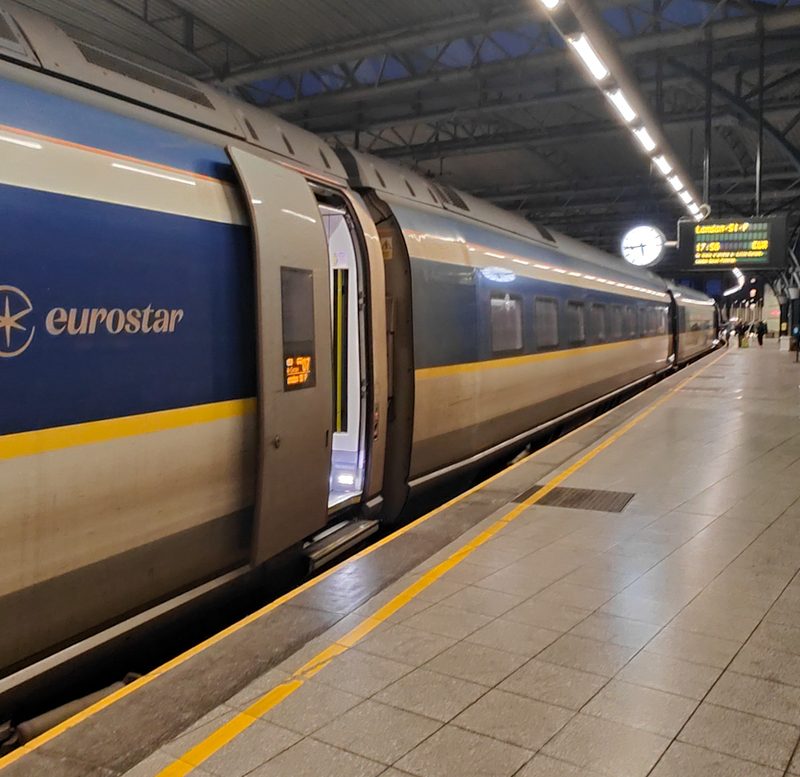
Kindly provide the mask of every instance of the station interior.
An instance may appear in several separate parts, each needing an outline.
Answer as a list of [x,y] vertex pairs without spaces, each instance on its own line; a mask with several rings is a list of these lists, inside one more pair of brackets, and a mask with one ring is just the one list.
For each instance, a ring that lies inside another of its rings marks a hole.
[[5,777],[800,777],[800,0],[36,0],[0,0],[0,763]]

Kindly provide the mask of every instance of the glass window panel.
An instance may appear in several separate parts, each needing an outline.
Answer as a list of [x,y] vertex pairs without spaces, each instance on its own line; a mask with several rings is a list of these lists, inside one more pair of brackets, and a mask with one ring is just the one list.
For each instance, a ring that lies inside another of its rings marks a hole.
[[508,294],[503,295],[493,295],[490,300],[491,308],[492,353],[500,353],[518,351],[523,349],[522,324],[522,302],[520,298]]
[[540,349],[557,347],[559,343],[558,324],[558,304],[557,300],[537,297],[535,301],[535,326],[537,346]]
[[314,387],[316,383],[313,277],[312,271],[293,268],[281,267],[281,294],[284,376],[284,390],[288,391]]
[[567,330],[568,340],[570,344],[579,344],[584,343],[586,338],[585,329],[585,307],[583,303],[573,302],[568,302],[567,307]]

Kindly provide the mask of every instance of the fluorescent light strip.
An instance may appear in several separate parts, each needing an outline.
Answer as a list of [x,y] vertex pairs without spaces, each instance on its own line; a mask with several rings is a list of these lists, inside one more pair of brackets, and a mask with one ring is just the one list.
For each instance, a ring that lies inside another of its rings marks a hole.
[[568,41],[578,55],[587,67],[594,78],[598,81],[602,81],[611,73],[601,60],[594,50],[586,34],[582,33],[578,35],[568,38]]
[[688,191],[684,191],[679,194],[680,199],[687,205],[693,201],[692,195]]
[[190,179],[170,175],[147,169],[130,166],[115,162],[110,165],[117,169],[133,172],[179,183],[187,185],[196,186],[196,182]]
[[647,152],[651,151],[656,148],[656,144],[646,127],[641,127],[633,130],[633,134],[636,136],[640,143]]
[[669,175],[672,171],[672,167],[663,155],[659,155],[661,156],[654,157],[653,161],[659,169],[664,175]]
[[637,113],[631,106],[626,97],[621,89],[603,92],[612,103],[626,123],[630,123],[637,118]]
[[667,179],[669,183],[676,192],[680,192],[684,187],[683,183],[678,176],[673,176]]

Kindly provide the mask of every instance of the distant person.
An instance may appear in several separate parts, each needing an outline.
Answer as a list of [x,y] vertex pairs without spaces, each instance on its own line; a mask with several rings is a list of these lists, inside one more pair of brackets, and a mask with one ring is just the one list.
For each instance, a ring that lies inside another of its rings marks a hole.
[[738,322],[736,326],[735,330],[737,337],[738,343],[738,347],[742,349],[747,327],[743,322]]
[[763,347],[763,337],[767,334],[768,328],[764,321],[760,321],[756,328],[756,333],[759,347]]

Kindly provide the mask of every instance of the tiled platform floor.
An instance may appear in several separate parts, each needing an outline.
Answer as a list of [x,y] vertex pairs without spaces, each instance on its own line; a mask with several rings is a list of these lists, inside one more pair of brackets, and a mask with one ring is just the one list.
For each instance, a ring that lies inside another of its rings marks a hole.
[[[800,580],[800,366],[769,342],[763,349],[732,350],[567,479],[565,486],[634,492],[634,500],[619,514],[534,505],[248,728],[189,773],[195,777],[415,776],[420,777],[575,777],[597,775],[617,777],[763,777],[800,773]],[[228,721],[514,507],[509,505],[335,626],[130,771],[126,777],[154,777]]]

